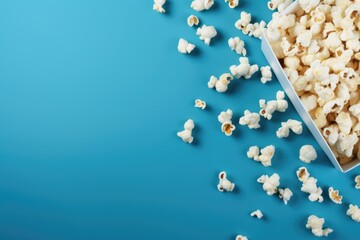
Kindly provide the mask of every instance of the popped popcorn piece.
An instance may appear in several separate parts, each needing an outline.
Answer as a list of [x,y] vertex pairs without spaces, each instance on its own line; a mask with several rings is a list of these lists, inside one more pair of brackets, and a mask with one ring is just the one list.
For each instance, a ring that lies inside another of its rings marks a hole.
[[187,19],[187,24],[191,27],[195,25],[195,26],[199,25],[200,22],[198,17],[194,15],[190,15]]
[[225,0],[225,2],[228,2],[228,6],[231,8],[234,8],[238,6],[239,4],[239,0]]
[[357,143],[359,139],[356,133],[348,134],[341,132],[340,131],[338,139],[335,145],[337,151],[343,155],[347,157],[351,157],[352,155],[355,144]]
[[339,190],[334,190],[333,187],[329,187],[328,191],[329,197],[334,203],[338,204],[342,204],[342,199],[344,197],[339,195]]
[[206,45],[209,45],[211,41],[211,39],[215,37],[217,34],[217,32],[214,26],[210,26],[204,25],[200,28],[198,28],[196,33],[199,37],[201,41],[202,39]]
[[193,121],[194,120],[190,119],[186,121],[184,125],[184,130],[180,132],[177,133],[177,136],[181,138],[183,141],[189,143],[190,145],[193,141],[192,131],[195,126]]
[[349,216],[355,221],[358,222],[360,222],[360,210],[358,206],[356,205],[351,204],[350,203],[349,208],[346,213]]
[[251,14],[244,11],[243,10],[240,14],[240,19],[235,22],[235,27],[238,29],[243,31],[244,32],[247,26],[250,24],[251,20]]
[[262,39],[262,36],[266,29],[266,22],[262,21],[259,22],[261,23],[256,22],[253,24],[253,28],[252,30],[248,30],[249,33],[248,34],[249,36],[253,36],[257,38]]
[[249,129],[256,129],[260,127],[259,123],[260,119],[260,115],[257,113],[253,113],[248,110],[245,110],[244,112],[244,116],[239,119],[239,124],[242,125],[247,125]]
[[249,239],[245,236],[241,235],[237,235],[235,240],[247,240]]
[[306,163],[309,163],[313,161],[317,158],[317,154],[315,148],[311,145],[304,145],[300,148],[299,159],[302,161]]
[[160,13],[164,13],[166,12],[164,8],[163,7],[163,6],[166,2],[166,0],[154,0],[153,9],[154,10]]
[[304,182],[306,182],[310,176],[310,175],[308,171],[305,167],[300,167],[297,171],[296,173],[299,181]]
[[206,108],[206,102],[202,100],[198,99],[196,99],[195,102],[195,107],[200,108],[203,110]]
[[284,203],[286,206],[289,200],[290,200],[293,195],[292,191],[288,188],[283,189],[279,188],[279,197],[281,200],[282,198]]
[[186,40],[182,38],[180,38],[178,44],[178,50],[180,53],[187,54],[191,53],[194,50],[195,46],[195,45],[190,43]]
[[279,12],[281,12],[285,10],[293,1],[291,0],[270,0],[268,3],[268,7],[270,10],[274,10],[278,9]]
[[311,177],[308,171],[305,167],[300,167],[296,173],[298,177],[299,181],[303,182],[302,183],[301,191],[302,191],[309,194],[308,199],[313,202],[315,201],[322,202],[323,200],[322,193],[322,189],[319,187],[317,187],[317,179],[316,179],[313,177]]
[[196,11],[201,11],[210,9],[213,5],[214,4],[214,0],[193,0],[190,6],[192,6],[190,7]]
[[231,109],[227,109],[227,111],[222,111],[218,117],[218,121],[222,124],[221,127],[222,132],[224,132],[226,136],[231,136],[233,131],[234,131],[236,127],[232,124],[232,117],[233,113]]
[[281,125],[281,126],[276,132],[277,137],[280,138],[288,137],[290,130],[296,134],[301,134],[303,129],[302,127],[302,123],[296,120],[290,119],[286,122],[282,122]]
[[262,75],[261,79],[260,79],[263,84],[265,84],[270,81],[272,80],[272,74],[270,66],[265,66],[260,68],[261,74]]
[[231,182],[227,179],[227,175],[225,171],[223,171],[219,173],[219,185],[218,183],[217,187],[220,192],[227,191],[233,191],[235,184]]
[[243,54],[241,55],[246,56],[247,52],[245,48],[245,43],[238,37],[234,37],[236,38],[231,38],[228,40],[228,44],[230,48],[238,54]]
[[285,93],[282,91],[278,91],[276,94],[276,100],[267,101],[267,103],[264,99],[260,99],[259,102],[259,104],[261,109],[259,112],[260,115],[269,120],[273,119],[272,118],[272,114],[276,111],[281,112],[285,112],[288,106],[288,102],[284,99],[285,97]]
[[258,177],[257,182],[262,184],[263,186],[263,190],[269,195],[273,195],[278,192],[278,187],[280,184],[280,176],[277,174],[275,173],[269,177],[268,175],[262,175],[259,179]]
[[320,218],[314,215],[310,215],[308,218],[307,225],[306,223],[306,228],[311,229],[311,230],[314,235],[318,237],[327,236],[332,232],[333,232],[333,229],[329,228],[323,229],[323,226],[325,222],[325,220],[324,218]]
[[355,180],[355,187],[356,189],[360,189],[360,175],[356,176],[354,180]]
[[266,167],[271,166],[271,162],[273,157],[275,153],[275,147],[272,145],[270,145],[260,150],[259,149],[257,146],[254,146],[250,147],[247,153],[248,158],[250,158],[254,160],[262,163],[262,165]]
[[263,213],[258,209],[257,210],[251,213],[250,216],[255,217],[259,219],[261,219],[263,217]]
[[211,88],[215,88],[217,92],[222,92],[220,93],[227,91],[228,87],[229,84],[232,79],[233,81],[233,77],[232,75],[228,73],[225,73],[221,75],[219,79],[214,76],[211,76],[209,81],[208,83],[208,87]]
[[247,57],[240,57],[239,60],[240,65],[234,65],[230,66],[230,70],[232,75],[233,75],[237,78],[243,77],[244,75],[245,79],[247,79],[251,78],[251,77],[254,73],[258,71],[258,66],[257,64],[251,65],[250,66],[249,61]]

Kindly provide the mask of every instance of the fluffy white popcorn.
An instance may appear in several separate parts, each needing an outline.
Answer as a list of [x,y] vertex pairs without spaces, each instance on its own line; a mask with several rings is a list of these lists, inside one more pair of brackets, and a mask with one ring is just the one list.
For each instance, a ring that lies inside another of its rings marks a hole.
[[230,122],[233,120],[231,120],[233,115],[233,111],[231,109],[227,109],[227,111],[222,111],[218,117],[218,121],[221,123]]
[[239,119],[239,124],[242,125],[246,125],[251,129],[256,129],[260,127],[259,123],[260,119],[260,115],[257,113],[253,113],[248,110],[245,110],[244,112],[244,116]]
[[296,40],[296,44],[301,47],[308,47],[310,46],[313,35],[311,31],[307,30],[306,30],[302,33],[298,35],[300,36],[297,36]]
[[302,182],[306,182],[310,176],[309,172],[308,171],[305,167],[300,167],[296,172],[296,174],[298,178],[299,181]]
[[288,106],[288,102],[284,99],[285,97],[285,93],[282,91],[278,91],[276,94],[276,100],[271,100],[266,102],[264,99],[260,99],[259,102],[260,107],[261,109],[259,112],[260,115],[269,120],[273,119],[272,118],[272,114],[276,111],[281,112],[285,112]]
[[209,45],[212,38],[214,38],[217,34],[217,32],[214,26],[210,26],[204,25],[200,28],[198,28],[196,33],[199,37],[201,41],[202,39],[206,45]]
[[197,16],[193,15],[190,15],[187,19],[187,24],[191,27],[195,25],[196,27],[200,22]]
[[323,131],[323,135],[329,144],[330,146],[334,145],[337,141],[339,137],[339,129],[337,125],[333,124],[329,126],[324,128]]
[[226,3],[227,1],[230,8],[234,8],[238,6],[239,4],[239,0],[225,0]]
[[239,37],[234,37],[236,38],[231,38],[228,40],[228,44],[231,50],[235,51],[238,54],[243,54],[241,55],[246,56],[247,52],[245,48],[245,44],[244,43]]
[[255,217],[259,219],[261,219],[263,217],[263,213],[258,209],[257,210],[251,213],[250,212],[250,216]]
[[344,106],[344,102],[343,100],[339,98],[334,98],[336,99],[331,100],[324,105],[323,107],[323,111],[325,114],[332,113],[340,113]]
[[359,139],[356,133],[348,134],[346,134],[342,132],[340,132],[339,135],[338,140],[335,145],[337,151],[343,155],[347,157],[351,157],[352,155],[355,144],[357,143]]
[[260,79],[263,84],[264,84],[272,80],[272,74],[270,66],[265,66],[260,68],[261,74],[262,75],[261,79]]
[[198,99],[196,99],[195,102],[195,107],[197,108],[201,108],[203,111],[206,107],[206,102],[202,100]]
[[266,29],[266,22],[262,21],[259,22],[261,23],[256,22],[253,24],[253,28],[252,30],[248,30],[249,33],[248,34],[249,36],[253,36],[257,38],[262,39],[262,36]]
[[153,9],[154,10],[160,13],[164,13],[165,12],[165,8],[164,10],[163,6],[166,2],[166,0],[154,0]]
[[354,180],[355,180],[355,187],[356,189],[360,189],[360,175],[356,176]]
[[235,240],[247,240],[249,239],[245,236],[241,235],[237,235]]
[[275,173],[269,177],[268,175],[262,175],[259,179],[258,177],[257,182],[262,184],[263,186],[263,190],[269,195],[273,195],[278,192],[278,187],[280,184],[280,178],[278,174]]
[[243,10],[240,14],[240,19],[236,21],[235,26],[238,29],[243,31],[244,32],[248,24],[249,25],[251,21],[251,14],[244,11]]
[[196,11],[201,11],[210,9],[213,5],[214,4],[214,0],[193,0],[190,6],[192,6],[190,7]]
[[233,81],[233,77],[232,75],[228,73],[225,73],[221,75],[219,79],[214,76],[211,76],[209,81],[208,83],[208,87],[211,88],[215,88],[217,92],[221,92],[220,93],[227,91],[228,87],[229,84],[232,79]]
[[350,134],[350,133],[352,126],[352,120],[349,112],[347,112],[341,111],[338,115],[335,120],[338,125],[340,131],[345,134]]
[[271,162],[273,157],[275,153],[275,147],[272,145],[270,145],[260,150],[259,149],[257,146],[251,146],[248,151],[247,154],[248,158],[250,158],[254,160],[262,163],[262,165],[266,167],[271,166]]
[[333,232],[333,229],[329,228],[323,229],[323,226],[325,222],[325,220],[324,218],[320,218],[314,215],[310,215],[308,218],[306,226],[306,228],[311,229],[312,233],[316,236],[318,237],[327,236],[332,232]]
[[351,204],[350,203],[349,208],[346,213],[349,216],[355,221],[358,222],[360,222],[360,210],[358,206],[356,205]]
[[227,111],[222,111],[218,117],[218,121],[222,124],[221,127],[222,132],[224,132],[226,136],[231,136],[233,131],[235,130],[235,126],[232,123],[232,119],[233,113],[231,109],[227,109]]
[[268,2],[268,7],[270,10],[274,10],[278,9],[279,12],[281,12],[285,10],[293,1],[291,0],[272,0]]
[[286,206],[289,200],[290,200],[293,195],[292,191],[288,188],[283,189],[279,188],[279,197],[281,200],[282,198],[284,203]]
[[311,145],[304,145],[300,148],[299,159],[302,161],[306,163],[309,163],[313,161],[317,158],[317,154],[315,148]]
[[307,13],[308,13],[313,9],[319,5],[320,1],[321,0],[299,0],[300,7]]
[[323,200],[322,193],[322,189],[319,187],[317,187],[317,179],[316,179],[313,177],[311,177],[308,171],[305,167],[302,167],[298,169],[296,173],[298,178],[302,183],[301,191],[302,191],[309,194],[308,199],[313,202],[315,201],[322,202]]
[[231,182],[227,179],[227,175],[225,171],[223,171],[219,173],[219,185],[218,183],[217,187],[220,192],[227,191],[233,191],[235,184]]
[[278,138],[281,138],[288,137],[290,130],[296,134],[301,134],[302,132],[302,123],[296,120],[290,119],[286,122],[282,122],[281,125],[281,127],[277,130],[276,134]]
[[305,108],[308,112],[316,108],[318,103],[317,101],[317,97],[315,95],[311,94],[305,94],[300,97],[301,101],[303,104]]
[[258,71],[258,66],[257,64],[251,65],[250,66],[249,61],[247,57],[240,57],[239,60],[240,65],[234,65],[230,66],[230,68],[231,74],[235,76],[236,78],[245,77],[245,79],[249,79],[254,73]]
[[193,141],[192,131],[195,126],[193,121],[194,120],[190,119],[186,121],[184,125],[184,130],[180,132],[177,133],[177,136],[181,138],[183,141],[189,143],[190,145]]
[[195,46],[195,45],[190,43],[186,40],[182,38],[180,38],[178,44],[178,50],[180,53],[187,54],[191,53],[194,50]]
[[333,187],[329,187],[328,191],[329,197],[334,203],[338,204],[342,204],[342,199],[343,197],[339,195],[339,190],[334,190]]

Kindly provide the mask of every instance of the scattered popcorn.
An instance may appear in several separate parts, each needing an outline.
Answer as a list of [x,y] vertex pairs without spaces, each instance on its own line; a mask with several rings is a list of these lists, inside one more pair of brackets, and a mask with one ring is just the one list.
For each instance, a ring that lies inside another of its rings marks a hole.
[[191,27],[199,25],[200,22],[197,16],[193,15],[190,15],[187,19],[187,24]]
[[[201,41],[202,39],[206,45],[209,45],[212,38],[214,38],[217,34],[217,32],[213,25],[211,26],[204,25],[200,28],[198,28],[196,33],[199,37]],[[206,1],[208,0],[203,0]]]
[[[271,166],[271,161],[275,153],[275,147],[272,145],[270,145],[260,150],[259,151],[259,147],[255,146],[250,147],[247,153],[247,157],[254,160],[262,163],[262,165],[266,167]],[[262,153],[261,154],[261,155],[258,154]]]
[[259,219],[260,219],[264,216],[263,215],[262,213],[259,209],[255,211],[250,214],[250,216],[255,217]]
[[214,0],[193,0],[191,4],[191,8],[195,10],[196,11],[201,11],[210,9],[213,5],[214,4]]
[[358,222],[360,222],[360,210],[358,206],[357,205],[353,205],[351,204],[350,203],[349,208],[346,213],[349,216],[355,221]]
[[356,189],[360,189],[360,175],[359,175],[355,177],[355,184],[356,182],[355,187]]
[[231,38],[228,40],[228,44],[230,48],[238,54],[243,54],[241,55],[246,56],[247,52],[245,48],[245,43],[238,37],[234,37],[236,38]]
[[301,134],[303,129],[302,127],[302,123],[296,120],[290,119],[286,122],[282,122],[281,124],[281,127],[277,130],[276,134],[278,138],[283,138],[288,137],[290,130],[296,134]]
[[244,116],[239,119],[239,124],[242,125],[246,125],[251,129],[256,129],[260,127],[259,123],[260,119],[260,115],[257,113],[253,113],[248,110],[245,110],[244,112]]
[[221,112],[219,116],[218,117],[218,121],[222,124],[221,128],[222,132],[224,132],[226,136],[231,136],[233,131],[235,130],[235,126],[232,123],[232,119],[233,113],[231,109],[227,109],[226,113],[225,111]]
[[280,178],[278,174],[274,173],[273,175],[269,177],[268,175],[262,175],[259,179],[258,177],[257,182],[263,184],[263,190],[269,195],[273,195],[278,192],[278,187],[280,184]]
[[154,0],[153,9],[154,10],[160,13],[165,13],[165,9],[163,7],[164,3],[165,5],[166,0]]
[[315,148],[313,146],[309,145],[305,145],[301,147],[300,150],[299,156],[300,160],[306,163],[309,163],[313,161],[317,158],[317,154]]
[[265,84],[270,81],[272,80],[272,74],[270,66],[260,67],[261,75],[262,75],[261,79],[260,79],[263,84]]
[[245,77],[245,79],[249,79],[254,73],[258,71],[258,66],[257,64],[251,65],[250,66],[249,61],[247,57],[240,57],[239,60],[240,64],[238,65],[234,65],[230,66],[230,68],[231,74],[235,76],[236,78]]
[[283,189],[279,188],[279,197],[281,200],[282,198],[284,203],[286,206],[288,202],[293,195],[292,191],[288,188]]
[[241,235],[237,235],[235,240],[247,240],[249,239],[245,236]]
[[322,189],[319,187],[317,187],[317,179],[313,178],[315,177],[310,177],[310,175],[306,168],[304,167],[300,167],[296,173],[298,178],[302,183],[301,191],[308,193],[309,193],[308,199],[313,202],[315,201],[322,202],[323,200],[322,193]]
[[276,111],[281,112],[285,112],[288,106],[288,102],[284,99],[285,97],[285,93],[282,91],[278,91],[276,94],[276,100],[267,101],[267,103],[264,99],[260,99],[259,102],[259,104],[261,109],[259,113],[260,113],[260,115],[269,120],[273,119],[272,118],[272,114]]
[[211,88],[215,88],[217,92],[222,92],[220,93],[227,91],[228,87],[229,84],[232,79],[233,81],[233,77],[232,75],[228,73],[225,73],[221,75],[219,79],[214,76],[211,76],[209,81],[208,83],[208,87]]
[[306,228],[311,229],[313,234],[318,237],[327,236],[332,232],[333,232],[333,229],[329,228],[323,229],[323,226],[325,222],[325,220],[324,218],[320,218],[314,215],[310,215],[308,218],[307,225],[306,223]]
[[180,53],[187,54],[191,53],[194,50],[195,46],[195,45],[190,43],[184,39],[182,38],[180,38],[178,44],[178,50]]
[[339,195],[339,190],[334,190],[333,187],[329,187],[328,192],[329,193],[329,197],[334,203],[338,204],[342,204],[342,199],[343,197]]
[[206,108],[206,102],[199,99],[196,99],[195,102],[195,107],[200,108],[203,110]]
[[227,176],[226,172],[223,171],[219,173],[219,185],[218,183],[217,187],[220,192],[227,191],[233,191],[235,184],[230,182],[227,178]]
[[177,133],[177,136],[181,138],[182,138],[183,141],[188,143],[191,144],[193,142],[192,131],[195,126],[194,127],[194,123],[192,119],[190,119],[186,121],[184,125],[184,130],[180,132]]
[[238,6],[239,4],[239,0],[225,0],[226,3],[227,1],[230,8],[234,8]]

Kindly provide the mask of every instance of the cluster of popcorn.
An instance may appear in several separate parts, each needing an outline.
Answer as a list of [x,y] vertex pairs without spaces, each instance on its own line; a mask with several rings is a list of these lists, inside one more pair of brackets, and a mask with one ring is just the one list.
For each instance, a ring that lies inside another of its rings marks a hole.
[[275,173],[269,177],[268,175],[262,175],[259,179],[258,177],[257,182],[262,184],[263,185],[263,189],[267,194],[267,195],[271,196],[275,194],[278,194],[279,198],[283,200],[284,204],[286,205],[293,195],[292,191],[288,188],[278,188],[280,184],[280,176],[276,173]]
[[240,14],[240,18],[235,22],[235,27],[240,30],[245,34],[251,36],[253,36],[260,39],[262,38],[262,34],[265,32],[266,28],[266,22],[262,21],[253,23],[251,23],[251,14],[244,11],[243,10]]
[[292,14],[281,14],[280,4],[288,5],[290,1],[272,0],[268,4],[270,9],[278,8],[279,12],[273,13],[272,19],[269,23],[266,33],[273,50],[283,67],[286,74],[306,109],[330,146],[339,162],[343,164],[360,157],[360,144],[359,140],[360,132],[360,93],[359,89],[360,81],[360,51],[360,1],[342,0],[299,0],[300,8]]
[[243,77],[246,79],[250,79],[254,73],[256,73],[259,69],[257,64],[250,65],[249,63],[249,59],[246,57],[240,57],[239,60],[239,65],[233,65],[229,68],[232,75],[239,79],[239,78]]
[[217,92],[223,93],[221,92],[226,92],[228,88],[228,84],[229,85],[231,80],[233,80],[233,76],[232,75],[228,73],[224,73],[218,78],[214,77],[216,76],[211,76],[209,81],[208,83],[208,87],[211,88],[215,88]]
[[275,147],[272,145],[270,145],[260,150],[258,146],[251,146],[248,151],[247,153],[247,157],[254,160],[262,163],[262,165],[266,167],[271,166],[271,161],[275,153]]
[[319,237],[323,237],[323,236],[327,237],[332,231],[333,233],[333,229],[329,228],[323,228],[324,222],[325,224],[325,220],[324,218],[320,218],[314,215],[310,215],[308,218],[307,225],[306,223],[306,228],[311,229],[312,233],[316,236]]
[[309,194],[308,199],[313,202],[317,201],[319,202],[323,202],[322,192],[323,192],[321,188],[317,186],[317,179],[313,178],[315,177],[310,177],[310,175],[308,171],[305,167],[300,167],[297,171],[296,173],[299,180],[302,184],[301,191],[302,191]]
[[276,100],[273,100],[267,101],[263,99],[260,99],[259,101],[259,105],[261,109],[259,113],[262,116],[268,120],[271,120],[272,118],[272,114],[276,111],[281,112],[285,112],[288,107],[288,102],[284,99],[285,97],[285,93],[282,91],[278,91],[276,94]]

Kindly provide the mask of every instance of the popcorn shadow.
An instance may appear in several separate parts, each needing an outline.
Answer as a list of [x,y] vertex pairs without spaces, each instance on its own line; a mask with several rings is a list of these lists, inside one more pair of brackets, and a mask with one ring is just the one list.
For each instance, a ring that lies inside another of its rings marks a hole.
[[224,37],[222,33],[223,32],[221,32],[217,30],[216,29],[217,33],[216,37],[215,37],[212,39],[210,44],[212,45],[212,44],[216,45],[219,41],[221,43],[223,41]]
[[238,89],[240,84],[241,86],[241,79],[234,78],[230,83],[229,86],[228,91],[227,89],[226,94],[231,96],[235,94],[237,89],[237,87]]
[[195,57],[200,57],[202,54],[201,50],[197,47],[195,47],[193,51],[192,50],[191,54],[188,54]]
[[194,139],[192,143],[193,146],[199,146],[200,144],[199,139],[198,141],[199,137],[199,133],[201,132],[201,127],[198,125],[196,125],[192,132]]
[[305,227],[307,222],[307,220],[310,215],[310,214],[308,215],[303,215],[298,219],[301,219],[297,221],[297,223],[299,227],[299,231],[303,232],[304,233],[304,237],[307,236],[307,237],[303,239],[312,239],[313,236],[314,238],[314,236],[311,231],[312,230]]
[[166,1],[164,5],[163,6],[166,11],[164,15],[166,15],[164,16],[168,15],[170,16],[172,12],[171,7],[172,9],[172,2],[170,1]]

